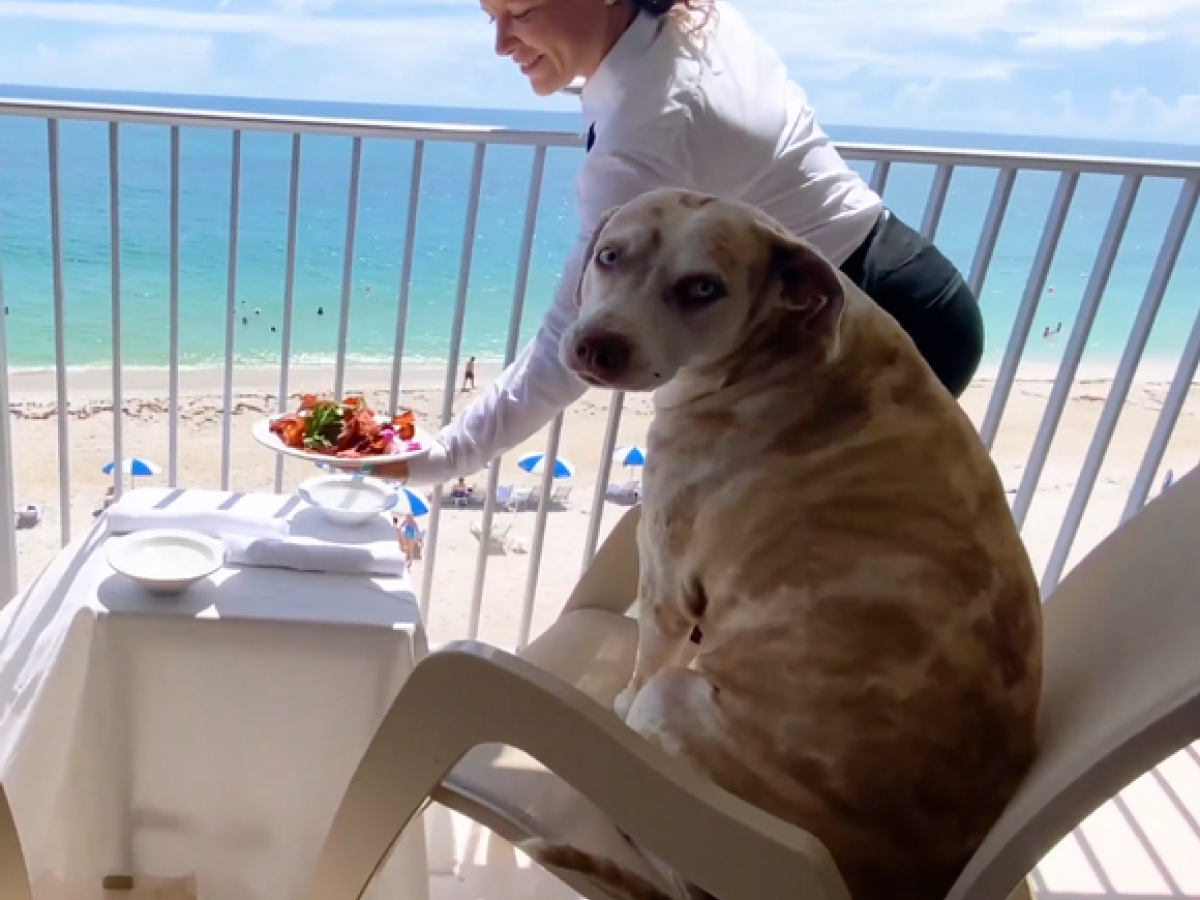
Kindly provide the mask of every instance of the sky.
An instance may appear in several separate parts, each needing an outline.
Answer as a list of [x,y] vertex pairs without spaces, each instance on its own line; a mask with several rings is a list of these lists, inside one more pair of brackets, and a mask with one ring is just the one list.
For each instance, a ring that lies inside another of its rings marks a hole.
[[[738,0],[739,9],[781,53],[823,122],[834,124],[1200,144],[1200,0]],[[490,27],[476,0],[0,0],[0,84],[296,99],[568,111],[578,107],[573,97],[536,98],[512,64],[493,55]]]

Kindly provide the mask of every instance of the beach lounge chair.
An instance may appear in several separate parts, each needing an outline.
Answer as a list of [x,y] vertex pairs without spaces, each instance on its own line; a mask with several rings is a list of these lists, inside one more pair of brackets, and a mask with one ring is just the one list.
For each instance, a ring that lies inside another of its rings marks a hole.
[[495,506],[502,509],[507,508],[514,489],[512,484],[502,484],[497,486],[495,498]]
[[[608,709],[614,695],[626,683],[635,653],[636,624],[624,614],[636,590],[636,507],[622,517],[553,626],[519,657],[472,642],[455,643],[423,660],[400,691],[350,784],[318,862],[309,900],[357,898],[404,825],[432,799],[457,810],[513,842],[532,836],[565,841],[620,861],[676,894],[676,886],[620,837],[619,828],[700,887],[723,900],[849,900],[832,858],[814,837],[740,801],[677,766],[622,725]],[[1200,738],[1200,554],[1194,553],[1194,523],[1200,515],[1200,473],[1192,472],[1111,535],[1073,569],[1045,604],[1045,669],[1039,758],[1019,792],[949,893],[947,900],[998,900],[1029,892],[1024,879],[1050,850],[1125,785]],[[557,873],[573,890],[593,899],[608,895],[579,874]]]
[[33,504],[27,504],[15,511],[14,517],[15,527],[18,530],[29,530],[34,528],[41,523],[43,516],[43,510],[39,505]]
[[629,505],[639,503],[641,496],[641,484],[639,480],[631,480],[621,484],[608,484],[606,491],[606,500],[622,504]]
[[[496,523],[492,523],[488,549],[488,553],[498,553],[502,554],[506,552],[508,535],[513,526],[511,522],[503,525]],[[482,524],[478,521],[472,521],[469,527],[471,534],[482,541]]]
[[535,505],[535,488],[522,486],[513,488],[507,502],[504,506],[506,510],[514,512],[523,511]]
[[567,508],[569,505],[569,499],[572,489],[572,485],[562,485],[554,487],[550,499],[550,503],[554,506],[560,508]]

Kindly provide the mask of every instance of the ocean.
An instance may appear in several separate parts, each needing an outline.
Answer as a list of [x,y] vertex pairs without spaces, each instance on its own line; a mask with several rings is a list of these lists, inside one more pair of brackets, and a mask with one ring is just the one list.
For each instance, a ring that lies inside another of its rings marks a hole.
[[[54,366],[52,252],[45,120],[0,116],[0,276],[7,315],[7,361],[12,368],[39,369]],[[122,126],[120,147],[122,358],[127,366],[162,366],[168,364],[169,232],[169,130],[163,126]],[[66,363],[73,367],[102,366],[111,361],[111,294],[106,124],[66,121],[59,126]],[[230,132],[188,128],[181,134],[180,237],[180,351],[185,366],[208,366],[224,360],[231,146]],[[282,336],[290,135],[244,133],[234,358],[242,365],[277,364]],[[352,141],[343,137],[304,137],[302,153],[291,360],[296,364],[328,362],[336,355]],[[390,364],[393,352],[413,146],[406,141],[366,140],[363,149],[348,345],[351,362]],[[469,144],[426,144],[405,346],[405,362],[436,363],[446,357],[460,261],[473,150]],[[533,149],[492,146],[487,151],[461,351],[490,362],[504,355]],[[351,118],[465,123],[579,132],[579,117],[571,114],[332,104],[0,87],[1,96]],[[1065,346],[1119,186],[1116,177],[1086,176],[1081,179],[1024,360],[1053,367]],[[1143,184],[1085,354],[1085,368],[1110,368],[1122,351],[1173,210],[1180,182],[1154,178]],[[1019,176],[981,298],[988,332],[987,364],[994,366],[1002,356],[1056,183],[1056,174],[1023,172]],[[573,181],[583,151],[552,148],[547,157],[521,339],[530,338],[550,300],[562,262],[578,229],[573,206]],[[1200,146],[1164,146],[855,128],[826,124],[836,141],[1200,160]],[[1192,227],[1145,355],[1153,361],[1175,361],[1200,309],[1200,226]],[[962,169],[953,178],[936,241],[965,272],[969,268],[994,183],[993,171]],[[893,166],[884,197],[896,214],[919,226],[933,172],[930,166]],[[1042,336],[1061,322],[1060,334]],[[870,163],[855,167],[869,177]]]

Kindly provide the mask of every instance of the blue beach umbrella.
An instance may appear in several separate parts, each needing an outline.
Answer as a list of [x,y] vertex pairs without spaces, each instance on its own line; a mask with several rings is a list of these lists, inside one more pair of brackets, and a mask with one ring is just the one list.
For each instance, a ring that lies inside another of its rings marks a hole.
[[431,511],[424,498],[407,487],[402,487],[398,492],[398,500],[391,512],[395,515],[403,515],[409,513],[416,517],[425,516]]
[[613,455],[613,463],[620,466],[629,467],[637,467],[644,466],[646,462],[646,449],[637,445],[629,445],[617,448]]
[[[123,459],[121,466],[121,473],[134,477],[149,476],[158,474],[162,471],[158,465],[148,460],[136,457]],[[111,461],[101,468],[104,474],[112,474],[117,464],[115,461]]]
[[[544,472],[547,458],[544,453],[533,453],[522,457],[516,462],[519,468],[531,474],[540,474]],[[554,460],[553,479],[571,478],[574,474],[574,466],[568,461],[560,457]]]

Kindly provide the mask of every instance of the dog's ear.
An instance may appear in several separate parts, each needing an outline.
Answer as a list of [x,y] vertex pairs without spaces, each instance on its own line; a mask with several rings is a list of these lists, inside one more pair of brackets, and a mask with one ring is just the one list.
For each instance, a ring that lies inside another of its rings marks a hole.
[[618,211],[619,207],[613,207],[601,214],[593,230],[587,247],[581,262],[579,274],[575,292],[575,305],[580,308],[582,304],[582,289],[585,276],[588,269],[592,263],[596,250],[598,239],[611,218]]
[[805,326],[821,334],[832,334],[836,332],[845,303],[845,291],[835,267],[811,245],[789,233],[780,224],[761,217],[759,225],[769,246],[769,277],[779,288],[779,304],[803,317]]

